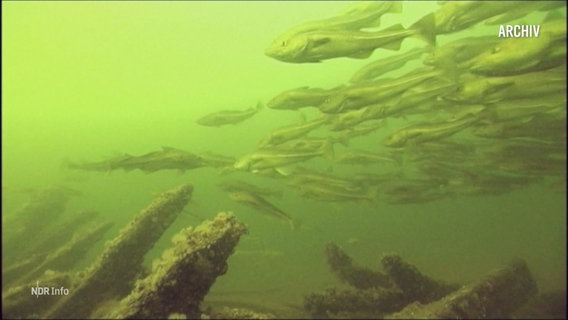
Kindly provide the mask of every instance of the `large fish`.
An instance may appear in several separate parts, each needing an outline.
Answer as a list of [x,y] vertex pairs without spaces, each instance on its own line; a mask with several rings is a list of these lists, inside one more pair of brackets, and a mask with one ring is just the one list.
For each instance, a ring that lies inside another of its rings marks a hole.
[[393,50],[399,50],[403,40],[408,37],[414,36],[423,39],[430,44],[435,44],[435,36],[433,32],[433,15],[428,15],[407,29],[400,24],[375,32],[371,32],[344,30],[323,30],[306,32],[292,35],[285,40],[271,45],[265,49],[265,55],[281,61],[294,63],[317,62],[328,59],[340,57],[347,57],[359,59],[364,59],[368,57],[378,48]]
[[234,201],[248,206],[260,212],[284,221],[289,223],[292,229],[297,229],[298,224],[291,216],[282,210],[275,206],[259,195],[245,190],[230,190],[228,193],[229,198]]
[[204,126],[220,126],[230,124],[234,124],[239,123],[254,116],[256,113],[262,109],[262,105],[260,102],[255,108],[251,108],[244,110],[225,110],[212,113],[205,116],[195,121],[197,123]]
[[137,169],[141,170],[147,173],[151,173],[160,170],[173,169],[181,172],[192,169],[198,168],[206,165],[200,157],[189,152],[170,147],[163,147],[162,150],[148,153],[143,155],[137,156],[126,154],[100,162],[76,163],[70,162],[65,164],[68,168],[92,171],[101,171],[108,172],[119,169],[126,171]]
[[380,24],[380,17],[387,13],[398,13],[402,12],[402,4],[398,1],[362,1],[344,11],[344,14],[338,15],[332,17],[303,23],[288,30],[274,39],[270,46],[274,47],[283,46],[291,36],[307,32],[327,30],[359,30],[363,28],[378,27]]

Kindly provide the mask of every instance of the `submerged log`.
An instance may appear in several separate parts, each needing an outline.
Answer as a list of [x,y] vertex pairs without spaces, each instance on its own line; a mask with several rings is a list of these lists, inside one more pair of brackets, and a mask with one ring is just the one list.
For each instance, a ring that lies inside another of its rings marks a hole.
[[334,274],[342,281],[358,289],[366,289],[376,287],[392,287],[392,282],[388,276],[378,271],[372,270],[354,265],[351,257],[350,257],[334,243],[328,243],[325,248],[327,262]]
[[189,183],[159,195],[148,207],[144,209],[125,227],[121,230],[116,238],[106,245],[104,251],[95,263],[87,269],[82,282],[70,290],[70,294],[60,301],[48,312],[47,317],[56,318],[83,318],[88,317],[98,304],[110,299],[114,299],[130,291],[132,284],[140,270],[145,253],[152,248],[155,243],[183,209],[190,199],[193,189]]
[[81,193],[70,188],[60,187],[51,187],[34,194],[27,203],[14,213],[7,216],[2,222],[3,260],[10,261],[14,261],[27,258],[29,253],[26,250],[31,246],[36,245],[39,241],[45,237],[44,232],[44,226],[49,225],[59,218],[64,211],[70,196],[78,195]]
[[172,239],[174,247],[167,250],[159,260],[155,262],[149,276],[138,281],[132,293],[121,301],[119,309],[108,316],[109,318],[132,319],[167,318],[171,315],[182,315],[189,319],[199,318],[200,314],[199,305],[218,276],[222,275],[228,270],[226,261],[233,251],[241,235],[246,234],[246,227],[236,219],[232,213],[219,213],[213,220],[204,222],[194,229],[190,227],[183,229]]
[[450,284],[435,280],[421,273],[415,266],[403,261],[401,257],[397,255],[384,255],[381,261],[383,268],[389,277],[404,294],[405,298],[409,302],[417,301],[421,303],[428,303],[437,300],[446,295],[458,289],[460,286],[456,284]]
[[75,266],[94,244],[98,242],[102,237],[115,223],[110,222],[105,223],[101,223],[85,231],[75,235],[71,241],[66,244],[47,256],[42,262],[37,264],[31,271],[21,277],[17,282],[25,282],[37,277],[47,270],[66,271],[70,270]]
[[446,319],[467,318],[471,319],[492,318],[510,318],[512,313],[537,293],[537,286],[525,262],[520,259],[515,259],[506,267],[495,272],[484,279],[470,285],[465,286],[453,293],[435,302],[425,305],[418,303],[413,303],[397,313],[391,314],[386,318],[401,319],[415,318]]
[[47,231],[43,237],[34,245],[27,248],[25,255],[29,255],[38,253],[39,254],[46,252],[51,252],[63,246],[70,241],[77,231],[89,222],[94,220],[99,213],[92,210],[82,210],[77,212],[73,212],[70,217],[64,220],[57,225],[55,225]]
[[332,288],[322,293],[312,293],[304,297],[304,310],[309,313],[312,318],[320,319],[337,318],[378,318],[387,313],[391,313],[401,309],[405,306],[407,302],[402,292],[396,289],[372,288],[361,290],[339,290]]

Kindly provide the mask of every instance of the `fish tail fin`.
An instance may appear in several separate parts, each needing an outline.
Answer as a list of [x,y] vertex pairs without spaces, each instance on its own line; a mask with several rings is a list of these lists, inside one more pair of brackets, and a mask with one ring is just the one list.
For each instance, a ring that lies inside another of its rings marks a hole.
[[435,21],[434,13],[430,13],[422,18],[411,26],[410,29],[416,31],[416,37],[420,38],[432,46],[436,44]]

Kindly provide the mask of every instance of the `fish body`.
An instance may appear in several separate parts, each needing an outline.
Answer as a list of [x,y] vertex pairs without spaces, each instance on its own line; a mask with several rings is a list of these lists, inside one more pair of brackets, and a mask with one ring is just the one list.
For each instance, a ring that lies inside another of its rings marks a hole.
[[265,49],[265,55],[281,61],[294,63],[315,62],[340,57],[347,57],[359,59],[364,59],[368,57],[378,48],[382,48],[392,50],[399,50],[402,42],[406,37],[415,36],[423,38],[430,43],[434,43],[436,38],[428,32],[432,28],[428,24],[433,24],[433,19],[428,16],[406,30],[401,24],[397,24],[383,30],[372,32],[344,30],[322,30],[306,32],[292,35],[286,40],[281,42],[277,45],[272,45]]
[[395,165],[401,165],[401,159],[392,154],[387,154],[370,152],[366,151],[348,151],[338,156],[336,160],[337,162],[342,164],[359,165],[374,165],[378,164]]
[[250,207],[260,212],[284,221],[290,223],[291,227],[295,228],[296,223],[292,217],[285,212],[266,200],[261,196],[257,194],[244,190],[232,190],[228,192],[229,198],[234,201]]
[[462,130],[479,120],[479,118],[471,116],[472,117],[466,117],[460,120],[452,121],[441,123],[429,123],[412,125],[397,131],[387,137],[384,143],[385,146],[392,147],[404,147],[410,140],[416,143],[438,140],[450,136]]
[[246,170],[254,172],[258,172],[267,169],[281,168],[300,162],[305,161],[318,156],[322,156],[328,158],[333,158],[333,145],[331,141],[329,141],[317,150],[310,151],[284,150],[276,148],[262,148],[246,155],[237,160],[234,165],[235,169],[242,170]]
[[441,75],[445,71],[436,69],[422,68],[411,72],[395,79],[381,79],[371,82],[357,84],[347,87],[328,97],[325,102],[319,106],[319,110],[324,113],[339,113],[361,108],[367,105],[376,104],[398,95],[402,92],[427,80]]
[[532,12],[537,11],[544,11],[553,10],[567,5],[565,1],[524,1],[519,3],[519,5],[505,13],[493,17],[485,20],[485,25],[495,25],[504,24],[507,22],[521,18]]
[[160,170],[172,169],[182,171],[198,168],[206,165],[201,157],[185,151],[169,147],[163,147],[162,150],[153,152],[138,156],[134,156],[126,154],[100,162],[82,163],[83,164],[71,163],[67,164],[69,168],[91,171],[101,171],[108,172],[119,169],[126,171],[137,169],[141,170],[147,173],[151,173]]
[[197,123],[204,126],[211,126],[215,127],[220,126],[239,123],[250,118],[262,109],[262,104],[259,103],[255,108],[251,108],[244,110],[225,110],[212,113],[198,119],[196,122]]
[[299,124],[295,124],[279,128],[273,131],[265,138],[259,143],[261,147],[278,145],[287,141],[303,137],[311,131],[317,128],[323,124],[327,120],[323,117],[321,117],[310,121],[306,121]]
[[273,190],[265,187],[261,187],[239,180],[226,180],[219,183],[218,186],[223,190],[227,192],[236,191],[242,191],[263,196],[273,196],[278,198],[282,198],[282,190]]
[[482,103],[493,103],[505,99],[508,90],[515,85],[514,79],[504,78],[475,77],[468,80],[457,86],[455,91],[448,93],[442,97],[446,100],[461,103],[467,103],[471,104]]
[[371,190],[362,186],[355,190],[345,189],[337,186],[314,183],[305,183],[296,187],[296,190],[303,196],[325,201],[352,201],[357,200],[376,201],[376,194]]
[[469,60],[488,49],[486,47],[495,45],[503,40],[493,35],[489,36],[469,37],[459,39],[440,46],[436,47],[427,54],[423,60],[423,63],[427,65],[441,67],[450,68]]
[[401,68],[408,62],[418,58],[430,49],[424,48],[415,48],[404,53],[372,62],[366,65],[353,74],[350,80],[351,83],[357,83],[370,81],[384,74]]
[[513,75],[552,68],[564,64],[566,60],[566,20],[549,15],[541,25],[540,29],[540,33],[538,37],[516,38],[507,38],[497,43],[478,55],[466,62],[467,65],[472,73],[488,76],[500,76]]
[[361,1],[356,4],[348,8],[341,14],[331,17],[307,22],[299,25],[287,31],[281,36],[276,38],[275,42],[285,39],[286,35],[295,34],[318,30],[358,30],[364,28],[376,27],[380,26],[380,17],[387,13],[402,13],[402,4],[398,1]]
[[521,4],[510,1],[448,1],[434,13],[435,19],[435,28],[436,34],[446,34],[462,30],[472,26],[484,20],[507,12],[519,6]]
[[376,27],[380,26],[380,17],[386,13],[398,13],[402,12],[402,6],[400,2],[396,1],[364,1],[350,8],[343,14],[323,19],[307,22],[294,27],[275,38],[267,48],[266,51],[267,55],[272,56],[277,52],[280,52],[290,45],[291,40],[296,36],[310,32],[333,31],[338,31],[342,32],[349,31],[356,31],[363,28]]
[[271,99],[267,104],[267,107],[273,109],[291,109],[295,110],[306,107],[317,107],[332,93],[338,89],[334,89],[313,88],[306,86],[284,91]]

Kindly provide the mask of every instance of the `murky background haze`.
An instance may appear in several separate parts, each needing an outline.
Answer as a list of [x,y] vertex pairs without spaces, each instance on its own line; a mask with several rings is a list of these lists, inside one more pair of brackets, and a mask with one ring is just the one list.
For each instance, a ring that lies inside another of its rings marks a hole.
[[[494,197],[462,197],[423,204],[393,205],[356,202],[332,204],[307,200],[286,189],[283,198],[273,202],[303,223],[304,229],[293,231],[285,224],[233,203],[214,185],[224,178],[211,168],[202,168],[180,175],[175,172],[161,171],[151,174],[118,171],[110,173],[71,171],[62,169],[63,160],[98,161],[119,153],[142,154],[170,146],[193,152],[209,151],[221,154],[239,156],[255,149],[259,140],[276,127],[301,120],[299,112],[266,109],[240,125],[215,128],[197,126],[194,121],[205,114],[222,109],[244,109],[266,101],[282,91],[299,86],[332,87],[346,82],[353,72],[374,58],[397,53],[378,49],[371,58],[364,60],[341,58],[314,64],[287,64],[264,56],[263,50],[277,35],[302,22],[334,15],[350,4],[346,2],[203,2],[2,2],[2,186],[13,188],[44,188],[50,185],[64,185],[82,191],[84,196],[71,199],[67,213],[79,209],[93,209],[101,212],[101,219],[117,221],[117,225],[105,237],[110,238],[158,193],[189,181],[195,188],[189,214],[182,214],[147,259],[155,258],[169,243],[171,235],[187,225],[194,225],[222,210],[233,210],[249,227],[250,234],[238,245],[239,253],[229,260],[229,272],[218,280],[208,299],[220,301],[242,301],[262,291],[265,304],[301,304],[302,295],[336,283],[325,263],[323,245],[330,240],[338,243],[362,265],[376,267],[380,253],[395,252],[427,274],[449,281],[471,282],[516,256],[526,258],[542,290],[565,288],[566,199],[564,195],[546,187],[536,186]],[[408,26],[438,6],[435,2],[405,3],[402,15],[384,15],[382,26],[398,23]],[[28,199],[26,195],[3,189],[2,213],[13,211]],[[278,187],[278,181],[243,173],[235,173],[225,178],[240,178],[266,186]],[[353,143],[371,148],[381,141],[368,138]],[[405,39],[401,51],[423,44],[413,39]],[[390,131],[401,123],[389,120]],[[309,117],[316,113],[311,109],[302,112]],[[101,243],[93,252],[90,259],[102,249]],[[454,36],[438,37],[442,43]]]

